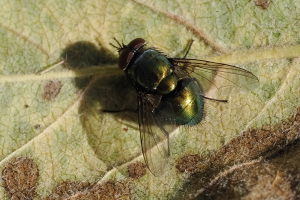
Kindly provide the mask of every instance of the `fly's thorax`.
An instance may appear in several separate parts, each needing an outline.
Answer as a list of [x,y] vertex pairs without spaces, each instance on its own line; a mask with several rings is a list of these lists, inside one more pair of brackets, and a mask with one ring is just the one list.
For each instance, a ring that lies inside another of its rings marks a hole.
[[[168,93],[176,87],[176,77],[173,77],[174,72],[174,68],[173,66],[166,57],[156,50],[152,49],[146,49],[146,50],[136,53],[134,57],[128,67],[126,72],[132,81],[141,88],[148,92],[158,92]],[[168,80],[163,80],[166,78]],[[158,87],[160,89],[157,91]]]
[[[202,120],[203,116],[204,103],[203,98],[199,92],[201,89],[197,83],[193,79],[189,78],[179,80],[176,88],[173,92],[169,94],[164,96],[161,100],[160,104],[156,109],[165,114],[167,118],[172,118],[168,115],[175,115],[176,123],[179,125],[194,125],[198,123]],[[170,104],[174,111],[170,114],[165,108],[171,106],[166,106]]]

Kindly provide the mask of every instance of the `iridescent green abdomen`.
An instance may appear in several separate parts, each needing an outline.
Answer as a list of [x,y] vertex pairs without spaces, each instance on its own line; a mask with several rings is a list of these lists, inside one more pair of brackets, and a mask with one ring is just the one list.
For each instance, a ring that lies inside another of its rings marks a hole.
[[[162,97],[161,101],[159,106],[155,109],[161,113],[164,113],[164,116],[171,119],[175,117],[176,123],[178,125],[194,125],[198,123],[202,120],[203,116],[204,103],[203,98],[200,93],[201,90],[200,85],[198,85],[196,81],[190,78],[186,78],[179,81],[175,90],[171,93]],[[171,113],[170,110],[170,106],[173,108]]]

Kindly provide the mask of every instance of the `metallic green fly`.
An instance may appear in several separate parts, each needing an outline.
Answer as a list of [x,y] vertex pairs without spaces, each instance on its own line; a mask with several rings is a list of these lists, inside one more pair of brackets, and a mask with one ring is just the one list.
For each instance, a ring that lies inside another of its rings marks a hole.
[[259,85],[259,79],[249,71],[230,65],[202,60],[196,59],[176,58],[169,58],[154,48],[146,48],[146,43],[144,39],[140,38],[136,38],[127,45],[121,44],[115,39],[119,46],[111,45],[118,49],[119,54],[118,67],[123,70],[136,89],[138,102],[138,115],[140,136],[143,155],[147,166],[152,173],[156,176],[163,174],[170,155],[169,138],[169,134],[180,125],[196,125],[202,120],[204,108],[204,99],[208,99],[223,102],[228,102],[225,100],[219,100],[206,96],[205,92],[215,90],[220,94],[229,94],[232,88],[251,90]]

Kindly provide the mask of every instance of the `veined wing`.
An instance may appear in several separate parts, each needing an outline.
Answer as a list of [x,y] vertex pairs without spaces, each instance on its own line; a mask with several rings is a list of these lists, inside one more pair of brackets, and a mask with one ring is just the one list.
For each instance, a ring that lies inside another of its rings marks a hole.
[[194,59],[174,58],[170,58],[170,60],[178,71],[176,72],[184,76],[185,73],[197,79],[200,83],[203,89],[204,93],[208,92],[216,93],[222,95],[226,95],[239,92],[245,90],[252,90],[259,86],[259,81],[257,77],[252,73],[244,69],[231,65],[220,63],[203,60]]
[[139,109],[139,127],[141,142],[142,150],[145,162],[152,174],[159,176],[163,174],[168,163],[168,159],[170,155],[169,142],[169,132],[176,128],[174,119],[168,119],[166,118],[154,109],[156,105],[159,101],[155,95],[139,93],[138,95]]

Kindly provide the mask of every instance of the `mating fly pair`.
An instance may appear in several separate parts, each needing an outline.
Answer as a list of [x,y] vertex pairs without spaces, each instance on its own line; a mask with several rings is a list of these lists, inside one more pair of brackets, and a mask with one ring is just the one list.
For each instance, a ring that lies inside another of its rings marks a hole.
[[231,65],[220,63],[196,59],[186,59],[187,52],[183,58],[169,58],[154,48],[146,48],[146,43],[144,39],[140,38],[136,38],[127,45],[121,44],[115,39],[119,46],[111,45],[118,49],[119,54],[118,67],[125,72],[137,91],[139,128],[142,150],[145,162],[150,171],[156,176],[163,174],[170,155],[169,138],[169,134],[180,125],[196,125],[203,119],[204,99],[226,102],[226,100],[217,100],[209,97],[206,92],[214,90],[220,94],[229,94],[233,88],[250,90],[258,86],[259,81],[257,77],[248,71]]

